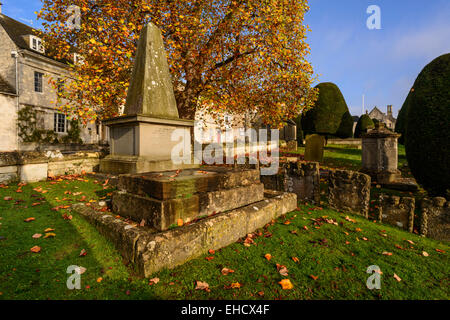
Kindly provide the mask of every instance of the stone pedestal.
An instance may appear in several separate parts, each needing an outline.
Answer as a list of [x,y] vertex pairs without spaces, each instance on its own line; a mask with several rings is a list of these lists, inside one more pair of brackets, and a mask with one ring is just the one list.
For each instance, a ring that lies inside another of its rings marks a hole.
[[[153,171],[164,171],[199,167],[192,161],[191,148],[191,133],[195,122],[188,120],[155,118],[142,115],[136,115],[132,116],[127,116],[111,119],[104,122],[110,128],[111,154],[101,161],[100,166],[100,171],[114,174],[131,173],[137,173]],[[192,163],[177,163],[172,160],[172,150],[176,147],[179,155],[185,156]]]
[[401,176],[400,172],[397,167],[398,165],[398,149],[397,140],[400,135],[393,132],[385,128],[384,123],[379,122],[375,128],[362,136],[362,172],[366,173],[371,176],[372,180],[376,181],[381,184],[391,183],[399,179]]

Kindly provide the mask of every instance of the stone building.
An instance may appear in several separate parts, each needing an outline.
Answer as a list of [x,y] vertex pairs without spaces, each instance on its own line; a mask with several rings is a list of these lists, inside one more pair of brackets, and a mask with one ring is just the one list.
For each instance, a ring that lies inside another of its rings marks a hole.
[[386,114],[379,110],[376,106],[370,111],[369,116],[371,119],[375,119],[385,124],[388,129],[394,130],[395,128],[396,120],[393,116],[392,107],[392,105],[388,105],[387,108],[387,112]]
[[[21,142],[18,136],[18,111],[23,108],[30,107],[36,112],[36,127],[42,130],[54,131],[59,138],[65,136],[70,128],[68,118],[63,114],[58,112],[55,103],[57,95],[55,90],[48,80],[52,78],[63,83],[72,80],[68,64],[51,58],[46,53],[45,47],[36,30],[1,13],[1,3],[0,5],[0,114],[2,121],[0,128],[0,151],[11,151],[21,149]],[[89,124],[85,127],[81,126],[81,138],[85,144],[93,144],[98,143],[102,134],[101,125]]]

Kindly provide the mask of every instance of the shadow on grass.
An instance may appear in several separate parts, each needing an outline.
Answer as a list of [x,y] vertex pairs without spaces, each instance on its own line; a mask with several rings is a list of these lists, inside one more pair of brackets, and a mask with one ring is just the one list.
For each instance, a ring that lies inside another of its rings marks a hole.
[[[0,189],[0,211],[1,223],[0,234],[3,238],[0,242],[0,285],[1,299],[19,299],[23,300],[50,299],[160,299],[149,287],[147,281],[135,277],[130,281],[131,269],[125,266],[120,255],[109,241],[99,234],[96,229],[80,216],[69,209],[52,210],[52,208],[77,202],[77,197],[64,193],[71,190],[83,193],[89,199],[95,199],[95,192],[102,196],[112,190],[95,190],[93,183],[83,185],[83,182],[75,181],[66,186],[65,181],[55,185],[45,182],[28,185],[21,188],[22,192],[17,193],[17,185],[10,185],[8,189]],[[85,267],[86,271],[81,276],[81,290],[71,290],[67,289],[67,280],[72,274],[67,273],[67,268],[72,265]],[[49,192],[41,193],[32,190],[38,186]],[[29,250],[38,245],[41,249],[39,253],[34,253]],[[55,233],[54,237],[45,238],[46,232]],[[23,221],[31,216],[36,220],[27,223]],[[4,197],[10,197],[14,199],[6,202]],[[41,238],[32,238],[36,234],[41,234]],[[82,250],[86,251],[86,256],[80,255]],[[71,214],[73,219],[67,219]]]

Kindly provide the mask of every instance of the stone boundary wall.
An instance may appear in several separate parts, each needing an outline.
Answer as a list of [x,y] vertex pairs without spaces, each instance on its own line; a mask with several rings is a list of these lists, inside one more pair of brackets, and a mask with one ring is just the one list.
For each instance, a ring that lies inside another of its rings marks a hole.
[[4,152],[0,153],[0,183],[8,183],[16,181],[27,182],[35,182],[45,180],[50,176],[56,176],[68,174],[80,174],[83,172],[93,172],[98,171],[100,160],[105,155],[103,152],[85,151],[67,154],[63,154],[58,151],[48,151],[46,152]]
[[431,238],[442,241],[450,241],[450,201],[448,201],[444,198],[440,197],[436,197],[431,199],[427,198],[423,199],[419,204],[421,211],[421,217],[419,225],[420,234],[425,236]]
[[362,139],[354,138],[350,138],[348,139],[328,139],[327,141],[327,145],[347,145],[358,146],[362,146]]
[[396,226],[410,232],[413,232],[414,222],[415,198],[411,197],[401,197],[392,195],[380,194],[378,201],[378,220],[382,222]]
[[98,144],[58,144],[38,143],[32,142],[28,143],[21,142],[19,145],[19,152],[35,152],[33,151],[42,152],[50,151],[71,152],[90,152],[101,151],[109,148],[106,146],[101,146],[100,149]]
[[311,201],[315,203],[319,204],[320,200],[320,182],[319,163],[315,162],[297,161],[293,162],[280,163],[278,174],[269,176],[267,175],[261,175],[261,181],[266,189],[295,193],[300,201],[301,200]]

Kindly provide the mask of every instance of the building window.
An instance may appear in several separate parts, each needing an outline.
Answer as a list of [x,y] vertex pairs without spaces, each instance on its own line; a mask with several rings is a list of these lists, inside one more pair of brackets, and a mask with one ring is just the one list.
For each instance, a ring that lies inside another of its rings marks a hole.
[[38,37],[31,35],[30,38],[30,48],[35,51],[43,53],[45,52],[42,40]]
[[65,133],[67,130],[67,125],[68,125],[65,114],[55,113],[54,116],[54,131],[58,133]]
[[81,54],[74,53],[73,56],[73,60],[75,65],[80,65],[84,64],[84,60],[83,56],[79,55]]
[[34,84],[35,92],[38,92],[42,93],[43,91],[43,73],[38,72],[34,72]]

